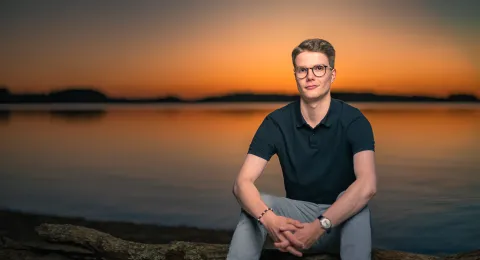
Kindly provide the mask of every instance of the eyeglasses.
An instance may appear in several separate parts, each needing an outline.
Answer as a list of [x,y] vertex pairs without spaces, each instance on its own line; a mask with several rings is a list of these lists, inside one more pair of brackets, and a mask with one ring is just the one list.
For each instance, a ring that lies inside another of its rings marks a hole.
[[308,71],[311,69],[313,73],[316,77],[321,77],[325,75],[328,67],[331,70],[333,70],[333,68],[329,66],[325,65],[316,65],[310,68],[298,67],[295,68],[294,73],[295,71],[295,75],[298,79],[302,79],[304,78],[308,75]]

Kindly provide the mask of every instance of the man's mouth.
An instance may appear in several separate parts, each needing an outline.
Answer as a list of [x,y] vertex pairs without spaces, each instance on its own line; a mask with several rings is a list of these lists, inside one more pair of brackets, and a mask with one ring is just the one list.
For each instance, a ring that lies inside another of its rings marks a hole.
[[308,90],[312,90],[318,87],[317,85],[307,85],[305,88]]

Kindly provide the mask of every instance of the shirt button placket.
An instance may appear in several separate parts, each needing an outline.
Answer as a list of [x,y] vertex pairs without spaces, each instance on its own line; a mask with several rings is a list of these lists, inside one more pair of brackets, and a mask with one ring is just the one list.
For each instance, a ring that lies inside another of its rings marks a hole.
[[318,146],[315,134],[315,132],[313,132],[310,136],[310,141],[309,139],[310,145],[310,147],[316,147]]

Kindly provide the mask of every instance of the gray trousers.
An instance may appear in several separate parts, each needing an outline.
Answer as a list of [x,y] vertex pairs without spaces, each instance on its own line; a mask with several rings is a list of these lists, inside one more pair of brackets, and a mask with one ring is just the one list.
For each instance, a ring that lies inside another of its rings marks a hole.
[[[307,250],[298,250],[305,253],[327,253],[340,254],[341,259],[346,260],[371,260],[371,227],[370,212],[367,205],[359,212],[338,226],[333,228],[329,234],[325,233]],[[229,248],[227,260],[259,260],[263,248],[274,248],[271,239],[266,240],[268,234],[266,229],[254,218],[242,210],[239,221],[234,232]],[[272,208],[275,214],[283,216],[297,220],[303,223],[313,221],[331,205],[319,204],[279,197],[261,193],[261,198],[266,205]]]

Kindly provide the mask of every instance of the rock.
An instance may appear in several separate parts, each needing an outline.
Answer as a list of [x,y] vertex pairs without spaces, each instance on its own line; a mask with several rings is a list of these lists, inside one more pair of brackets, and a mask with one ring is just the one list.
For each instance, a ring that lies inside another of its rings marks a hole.
[[455,260],[459,259],[466,260],[480,260],[480,250],[470,252],[457,254],[445,257],[444,260]]
[[[43,259],[63,260],[67,259],[90,260],[96,259],[109,260],[169,260],[173,259],[184,260],[216,260],[225,259],[228,251],[228,244],[218,244],[180,241],[174,241],[167,244],[147,244],[124,240],[103,232],[90,228],[68,224],[40,224],[35,230],[39,236],[49,242],[19,242],[6,238],[1,239],[0,259],[24,260]],[[465,259],[469,260],[480,259],[480,250],[466,253],[453,255],[443,258],[436,256],[423,255],[391,250],[373,249],[372,260],[395,260],[399,259],[416,260],[451,259],[449,260]],[[283,259],[300,259],[288,253],[283,253],[276,250],[264,250],[260,260]],[[316,254],[305,256],[301,259],[318,260],[333,260],[340,259],[338,255]]]
[[34,259],[38,256],[33,252],[32,252],[24,250],[19,250],[3,248],[0,251],[0,259],[4,260],[21,260]]

